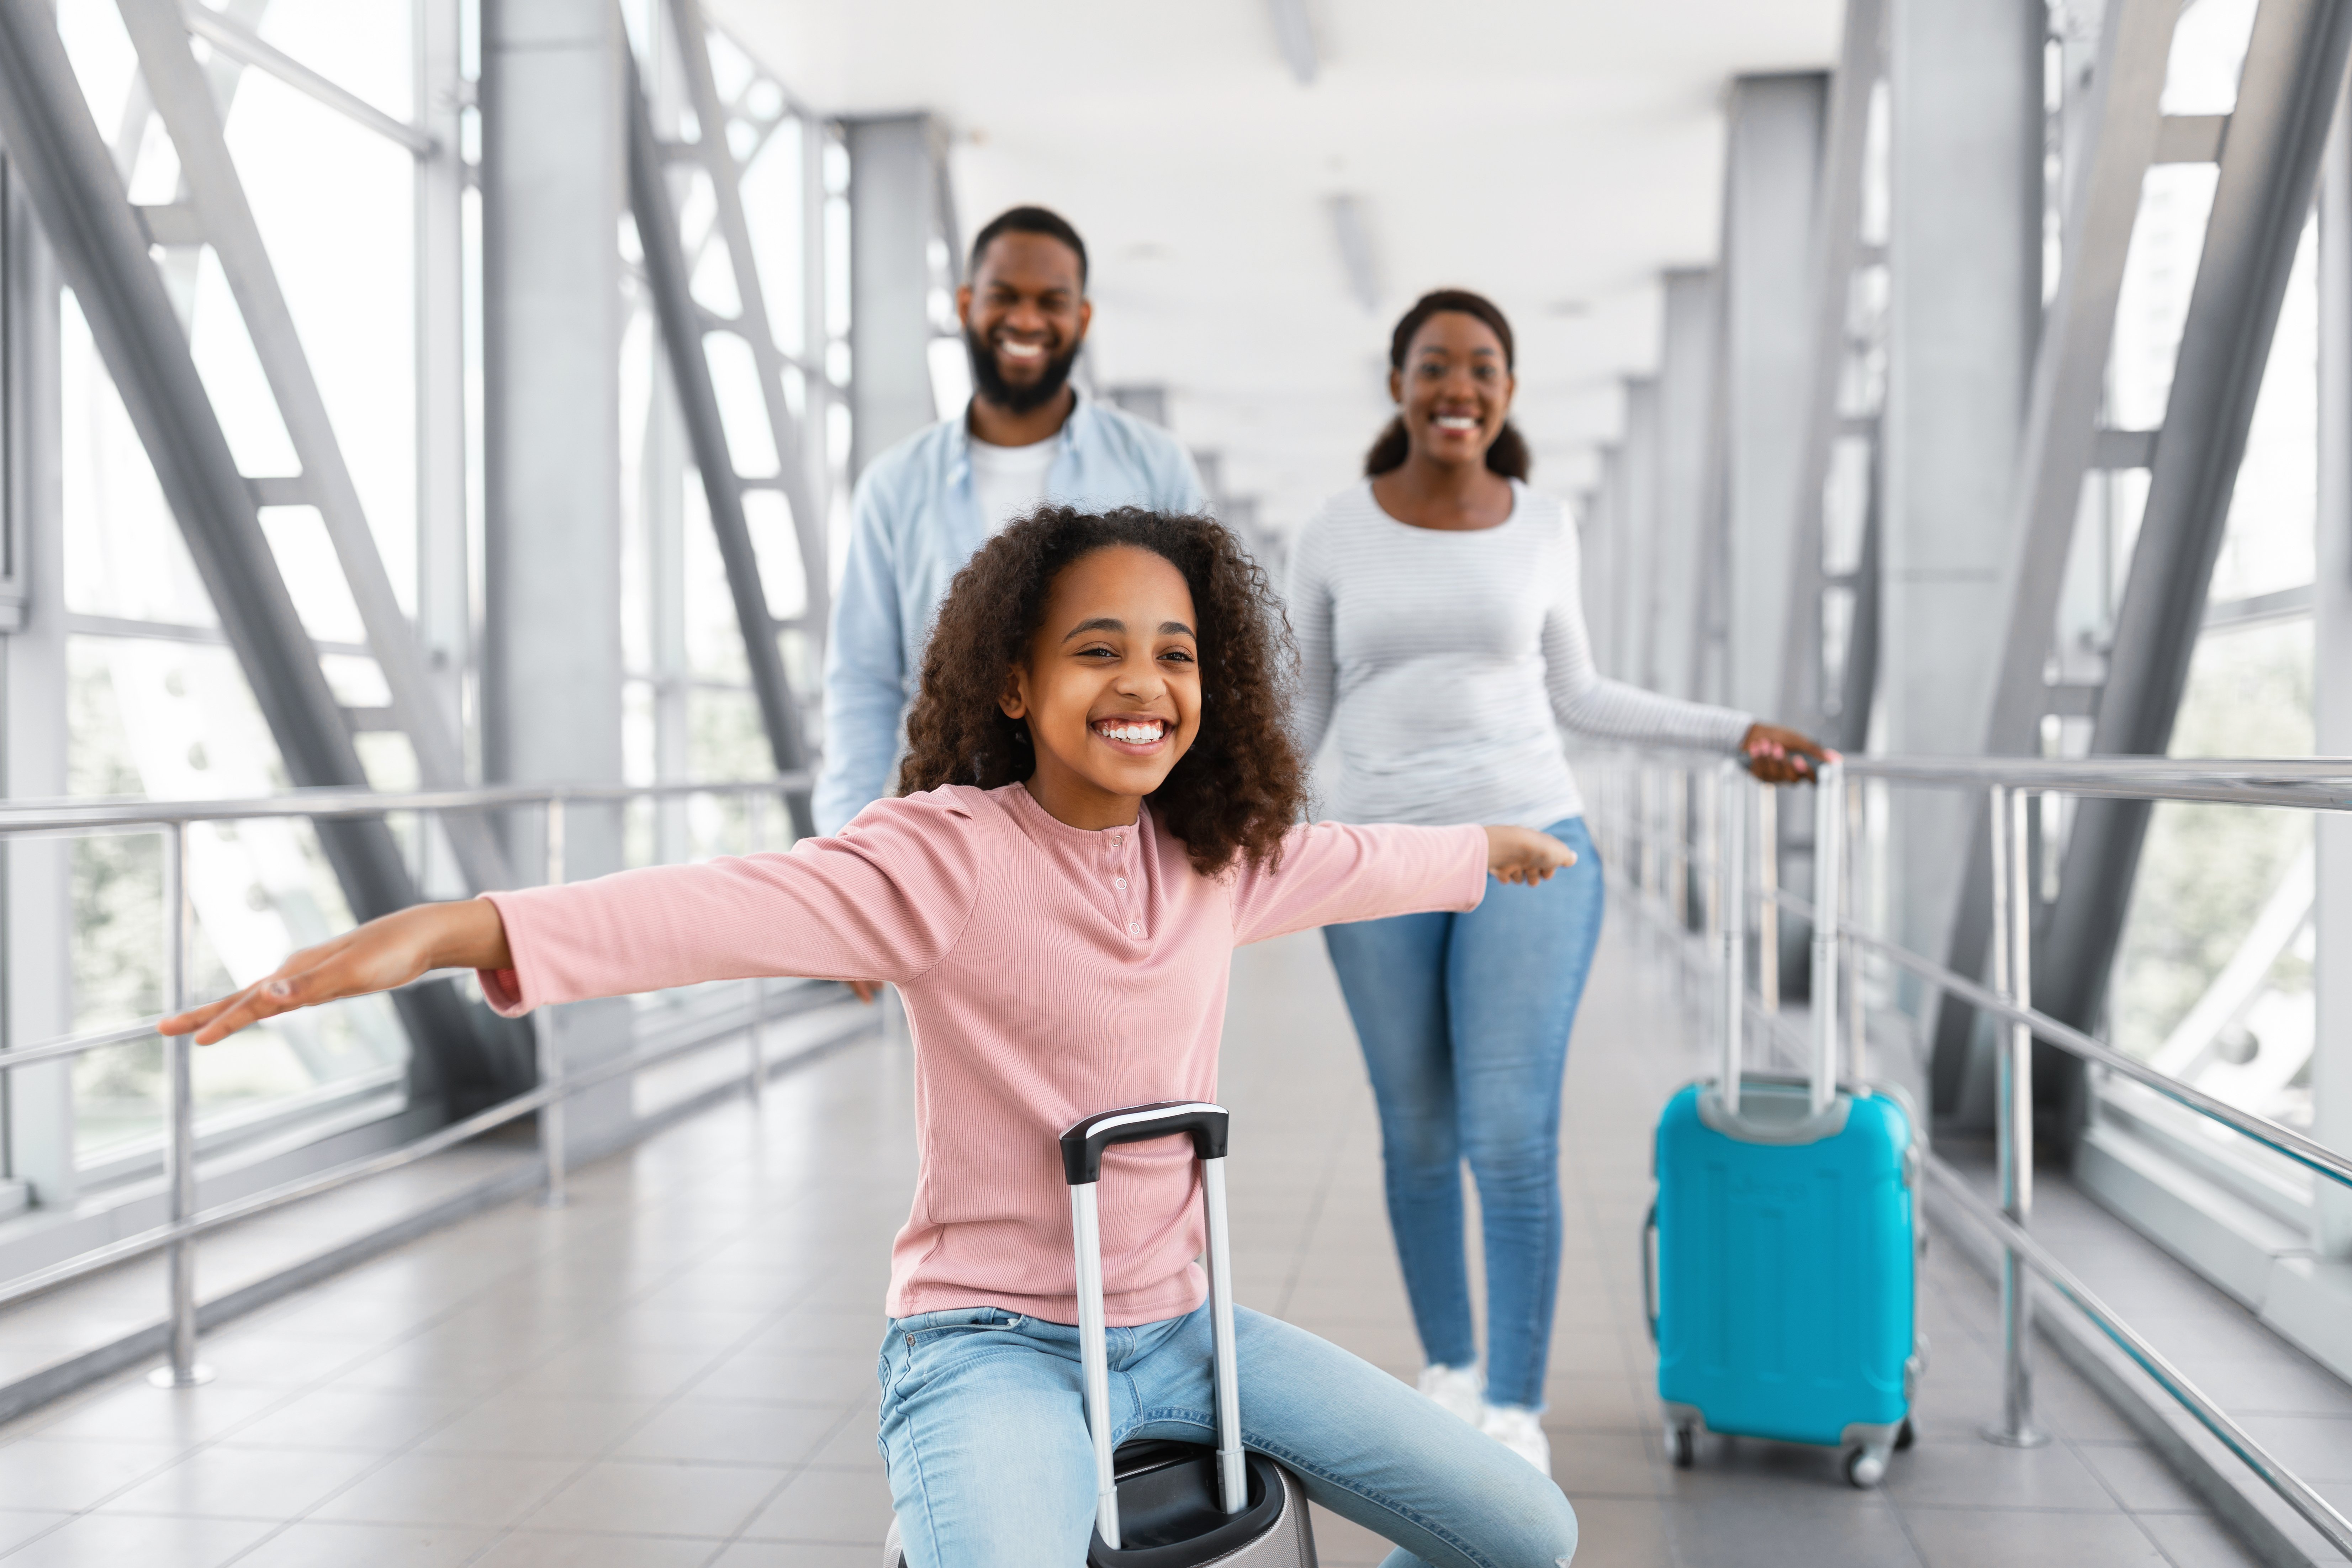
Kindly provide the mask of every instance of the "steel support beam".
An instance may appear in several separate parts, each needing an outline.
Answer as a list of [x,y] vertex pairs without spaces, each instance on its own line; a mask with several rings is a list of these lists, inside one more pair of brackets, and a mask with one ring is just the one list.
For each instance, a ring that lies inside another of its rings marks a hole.
[[[69,750],[68,632],[65,593],[58,288],[54,262],[4,156],[0,158],[0,500],[10,531],[22,614],[0,643],[0,797],[55,799],[68,793]],[[73,1030],[71,842],[20,839],[0,847],[0,1047],[27,1046],[62,1038]],[[72,1205],[78,1191],[71,1061],[60,1061],[10,1072],[4,1098],[9,1176],[29,1185],[33,1202],[55,1207]]]
[[[2041,0],[1890,0],[1885,23],[1887,90],[1886,383],[1883,408],[1847,407],[1846,414],[1875,414],[1877,434],[1868,465],[1875,525],[1861,581],[1880,595],[1876,693],[1878,733],[1886,750],[1907,754],[1971,754],[1980,740],[1999,650],[2012,539],[2010,505],[2041,318],[2046,13]],[[1962,859],[1984,817],[1979,800],[1951,791],[1904,789],[1890,793],[1891,933],[1917,952],[1945,952],[1968,863]],[[1832,421],[1821,454],[1826,464],[1841,424]],[[1833,732],[1851,746],[1862,733],[1843,724]],[[1866,717],[1850,703],[1847,723]]]
[[[2334,0],[2265,0],[2257,14],[2220,165],[2214,200],[2116,626],[2092,743],[2093,754],[2164,754],[2168,747],[2289,273],[2311,209],[2317,171],[2352,51],[2352,9]],[[2150,811],[2146,803],[2083,801],[2066,847],[2059,897],[2044,936],[2046,1010],[2088,1030],[2101,1009]]]
[[[147,244],[58,37],[53,15],[41,0],[0,0],[0,134],[142,443],[294,785],[368,787],[356,749],[258,521],[254,495],[235,462]],[[381,821],[320,823],[317,834],[355,915],[368,919],[415,903],[415,889],[392,833]],[[451,987],[436,984],[400,991],[394,1001],[420,1052],[445,1053],[488,1079],[467,1011]]]
[[[1822,506],[1840,422],[1840,396],[1847,356],[1853,286],[1860,253],[1863,192],[1872,95],[1885,70],[1885,0],[1848,0],[1838,66],[1829,81],[1819,178],[1811,211],[1803,331],[1808,335],[1797,377],[1782,386],[1801,389],[1792,405],[1797,417],[1781,522],[1786,542],[1784,610],[1776,620],[1780,632],[1777,702],[1757,703],[1814,734],[1835,735],[1841,745],[1857,747],[1860,740],[1834,721],[1822,686]],[[1770,580],[1754,586],[1769,591]]]
[[[177,0],[116,0],[140,59],[142,80],[173,142],[204,239],[217,257],[303,473],[295,486],[272,487],[273,502],[308,501],[322,519],[389,691],[394,720],[412,744],[421,779],[428,788],[456,788],[467,782],[464,757],[370,529],[365,512],[228,149],[221,112],[193,48],[188,21]],[[445,824],[461,868],[477,889],[508,885],[509,873],[488,821],[474,814],[452,814]]]
[[1618,458],[1622,486],[1616,513],[1620,546],[1612,591],[1618,608],[1612,669],[1617,678],[1638,685],[1649,682],[1645,653],[1650,640],[1652,566],[1657,554],[1659,453],[1658,386],[1654,377],[1628,377],[1624,383],[1624,441]]
[[[2314,666],[2314,750],[2320,756],[2352,756],[2352,112],[2340,101],[2328,135],[2319,197],[2318,292],[2317,488],[2315,519]],[[2311,1135],[2336,1149],[2352,1148],[2352,818],[2335,812],[2315,813],[2315,878],[2313,973],[2316,1025],[2311,1070],[2314,1110]],[[2315,1182],[2314,1246],[2324,1257],[2352,1260],[2352,1195],[2332,1182]]]
[[[1818,72],[1738,77],[1730,92],[1722,229],[1721,338],[1717,387],[1722,439],[1717,456],[1721,537],[1715,596],[1719,625],[1706,695],[1759,715],[1777,716],[1781,701],[1780,669],[1790,608],[1787,590],[1796,538],[1792,507],[1798,459],[1810,431],[1809,410],[1788,389],[1805,383],[1817,340],[1806,315],[1788,307],[1807,296],[1817,214],[1822,212],[1826,120],[1832,112],[1829,78]],[[1871,0],[1856,0],[1853,10],[1869,11]]]
[[[779,771],[797,771],[808,766],[796,698],[791,689],[744,506],[744,486],[729,447],[715,382],[704,350],[705,319],[692,298],[689,273],[647,103],[634,58],[625,61],[628,131],[628,183],[648,287],[666,346],[671,382],[705,493],[712,528],[721,556],[773,762]],[[778,431],[778,455],[789,473],[798,473],[799,435],[787,421]],[[804,795],[795,792],[791,802],[797,834],[813,832]],[[822,536],[818,533],[810,593],[817,594],[824,577]],[[724,142],[724,122],[704,121],[705,137]],[[755,330],[773,350],[762,311]],[[746,239],[737,266],[747,267],[751,259]],[[806,562],[812,534],[803,531],[803,554]],[[747,310],[757,292],[745,296]]]
[[[2085,474],[2091,465],[2125,263],[2160,126],[2159,103],[2178,5],[2175,0],[2113,0],[2107,5],[2063,204],[2062,269],[2042,315],[2016,467],[2005,511],[2006,554],[1999,601],[2005,617],[1991,693],[1981,720],[1959,719],[1958,733],[1977,735],[1981,755],[2022,756],[2039,751],[2041,722],[2049,700],[2043,674]],[[1964,975],[1983,972],[1990,930],[1990,894],[1984,829],[1976,822],[1959,856],[1961,884],[1948,938],[1948,967]],[[1934,1104],[1942,1113],[1956,1110],[1966,1076],[1971,1012],[1948,1001],[1937,1032],[1931,1072]],[[1905,570],[1890,550],[1890,572]],[[1890,604],[1893,618],[1906,614],[1903,604]]]
[[852,373],[848,393],[854,414],[851,468],[853,478],[877,455],[937,418],[929,379],[928,346],[932,331],[927,300],[932,279],[928,249],[933,232],[943,152],[939,128],[930,116],[916,114],[847,120],[844,127],[851,159]]
[[1712,268],[1674,268],[1664,273],[1664,331],[1657,388],[1656,504],[1648,590],[1649,606],[1641,684],[1679,698],[1694,695],[1696,675],[1692,657],[1705,592],[1704,511],[1708,429],[1711,423],[1718,301],[1717,275]]
[[[823,638],[828,623],[829,580],[826,521],[808,478],[804,439],[782,392],[788,364],[780,348],[761,284],[740,185],[742,172],[728,136],[729,107],[721,101],[714,79],[709,45],[709,30],[700,0],[668,0],[688,98],[701,131],[691,152],[710,180],[715,199],[717,231],[726,246],[740,306],[734,319],[722,325],[749,343],[758,370],[765,415],[780,464],[773,484],[784,495],[792,513],[805,591],[798,622],[807,642],[811,676],[822,667]],[[781,301],[779,308],[797,308],[799,301]]]

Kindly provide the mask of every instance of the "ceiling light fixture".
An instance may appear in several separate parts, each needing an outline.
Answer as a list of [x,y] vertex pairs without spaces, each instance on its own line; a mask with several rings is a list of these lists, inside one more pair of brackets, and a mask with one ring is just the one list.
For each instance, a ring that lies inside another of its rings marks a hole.
[[1302,85],[1311,85],[1316,79],[1319,64],[1313,31],[1307,14],[1306,0],[1267,0],[1279,48],[1295,78]]

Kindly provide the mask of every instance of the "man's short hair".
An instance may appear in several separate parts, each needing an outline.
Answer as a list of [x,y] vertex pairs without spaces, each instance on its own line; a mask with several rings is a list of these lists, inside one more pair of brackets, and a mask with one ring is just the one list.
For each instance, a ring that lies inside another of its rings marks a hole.
[[1076,230],[1058,214],[1041,206],[1024,205],[1013,207],[996,216],[979,231],[972,243],[969,271],[976,275],[982,256],[994,239],[1007,233],[1039,235],[1057,240],[1071,248],[1078,259],[1082,292],[1087,283],[1088,267],[1087,248]]

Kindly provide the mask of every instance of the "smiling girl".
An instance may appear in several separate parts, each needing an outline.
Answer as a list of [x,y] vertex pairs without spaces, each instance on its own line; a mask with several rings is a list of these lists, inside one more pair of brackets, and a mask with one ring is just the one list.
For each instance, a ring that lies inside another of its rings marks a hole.
[[[803,840],[789,852],[628,872],[590,882],[409,909],[297,956],[259,985],[165,1022],[204,1044],[287,1009],[398,985],[436,967],[473,967],[500,1010],[725,978],[813,975],[887,980],[902,988],[914,1038],[920,1166],[910,1216],[896,1239],[881,1357],[880,1435],[910,1568],[1081,1563],[1093,1523],[1095,1469],[1081,1396],[1070,1211],[1056,1138],[1083,1116],[1131,1103],[1213,1098],[1232,948],[1318,925],[1478,904],[1488,877],[1538,883],[1575,859],[1558,840],[1523,827],[1297,827],[1303,771],[1283,725],[1280,619],[1262,573],[1222,528],[1198,517],[1045,509],[992,540],[956,578],[926,654],[898,798],[871,805],[835,838]],[[1288,1465],[1314,1500],[1399,1544],[1388,1568],[1567,1563],[1576,1521],[1559,1488],[1379,1369],[1276,1319],[1237,1312],[1244,1445]],[[1191,1148],[1180,1140],[1112,1149],[1101,1230],[1115,1437],[1213,1441],[1213,1396]]]

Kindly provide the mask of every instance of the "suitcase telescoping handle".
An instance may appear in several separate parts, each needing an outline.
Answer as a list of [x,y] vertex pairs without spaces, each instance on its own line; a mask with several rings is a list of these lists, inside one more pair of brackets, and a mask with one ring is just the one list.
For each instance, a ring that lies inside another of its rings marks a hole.
[[1201,1165],[1206,1218],[1221,1504],[1229,1516],[1247,1507],[1247,1486],[1240,1424],[1224,1170],[1229,1115],[1220,1105],[1196,1102],[1167,1102],[1108,1111],[1086,1118],[1061,1134],[1060,1146],[1072,1197],[1085,1398],[1097,1474],[1097,1527],[1105,1546],[1118,1549],[1120,1537],[1108,1391],[1107,1341],[1097,1198],[1103,1153],[1109,1145],[1189,1134]]
[[[1811,1111],[1817,1115],[1828,1109],[1837,1096],[1840,1003],[1837,930],[1841,922],[1847,784],[1843,765],[1834,762],[1815,767],[1815,867],[1811,959],[1813,1040],[1809,1063]],[[1743,1073],[1748,792],[1738,783],[1743,761],[1724,762],[1719,775],[1717,846],[1720,904],[1716,921],[1719,944],[1717,1030],[1722,1056],[1717,1096],[1726,1113],[1736,1119],[1739,1115]],[[1779,955],[1759,952],[1759,963],[1778,964]],[[1777,854],[1777,846],[1766,844],[1762,852]]]

